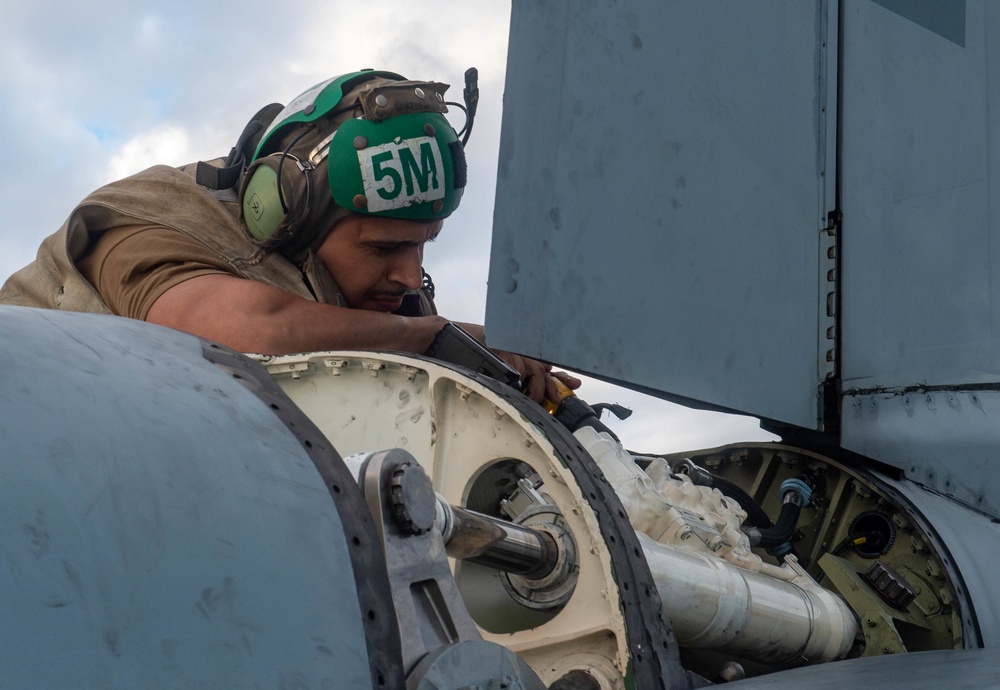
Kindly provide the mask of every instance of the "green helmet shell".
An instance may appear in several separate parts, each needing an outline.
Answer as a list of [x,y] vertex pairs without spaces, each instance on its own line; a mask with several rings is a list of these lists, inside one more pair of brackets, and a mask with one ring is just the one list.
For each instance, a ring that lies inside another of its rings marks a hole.
[[358,212],[404,219],[434,219],[449,216],[458,206],[465,186],[465,165],[464,152],[455,132],[446,119],[438,113],[409,113],[378,122],[359,119],[348,120],[341,125],[330,143],[328,158],[330,190],[334,200],[339,206]]
[[[432,220],[447,217],[458,207],[466,181],[466,165],[463,148],[454,129],[440,112],[414,112],[410,107],[407,112],[377,121],[351,117],[341,123],[330,141],[328,149],[319,154],[326,159],[330,193],[335,204],[343,208],[358,213],[414,220]],[[361,83],[377,77],[402,82],[405,78],[393,72],[367,70],[336,77],[316,85],[289,103],[263,135],[254,155],[253,161],[269,153],[276,134],[291,126],[313,122],[343,106],[343,97]]]

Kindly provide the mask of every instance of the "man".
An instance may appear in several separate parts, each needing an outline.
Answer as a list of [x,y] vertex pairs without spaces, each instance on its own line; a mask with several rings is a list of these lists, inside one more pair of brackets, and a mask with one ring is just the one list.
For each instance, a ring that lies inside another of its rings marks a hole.
[[[227,159],[175,169],[160,165],[95,191],[78,206],[61,229],[43,242],[36,261],[12,276],[0,291],[0,303],[115,314],[144,320],[212,339],[240,351],[272,354],[337,349],[382,349],[424,353],[447,320],[435,313],[432,284],[422,268],[424,246],[441,232],[443,220],[459,206],[466,175],[463,145],[445,117],[444,84],[408,81],[398,74],[366,70],[323,81],[284,107],[270,105],[256,115]],[[574,389],[580,382],[562,373],[552,374],[548,365],[510,353],[498,353],[521,373],[527,395],[537,401],[559,399],[555,376]],[[474,336],[486,342],[481,326],[464,325]]]

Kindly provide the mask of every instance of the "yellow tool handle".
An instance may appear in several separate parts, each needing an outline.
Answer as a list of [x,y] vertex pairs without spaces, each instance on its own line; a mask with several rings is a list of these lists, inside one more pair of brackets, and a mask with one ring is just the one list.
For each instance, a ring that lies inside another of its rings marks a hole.
[[542,404],[544,409],[551,414],[555,413],[563,399],[575,395],[572,389],[558,379],[556,379],[556,383],[560,396],[560,401],[555,402],[545,399]]

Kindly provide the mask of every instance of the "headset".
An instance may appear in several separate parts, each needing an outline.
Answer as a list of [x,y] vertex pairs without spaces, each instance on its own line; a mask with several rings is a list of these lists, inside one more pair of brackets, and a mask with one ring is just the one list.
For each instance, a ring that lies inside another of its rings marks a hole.
[[[280,245],[302,233],[312,209],[321,208],[330,201],[322,196],[328,192],[335,205],[350,212],[414,220],[434,220],[448,217],[458,206],[467,180],[463,143],[446,118],[445,84],[409,81],[394,72],[364,70],[322,81],[293,100],[275,118],[262,135],[246,171],[240,189],[241,216],[252,239],[267,247]],[[272,151],[277,141],[297,127],[302,130],[279,151]],[[363,83],[378,79],[378,83],[358,91],[357,98],[346,104],[343,99]],[[316,181],[325,173],[328,184]],[[470,120],[462,132],[471,131]]]

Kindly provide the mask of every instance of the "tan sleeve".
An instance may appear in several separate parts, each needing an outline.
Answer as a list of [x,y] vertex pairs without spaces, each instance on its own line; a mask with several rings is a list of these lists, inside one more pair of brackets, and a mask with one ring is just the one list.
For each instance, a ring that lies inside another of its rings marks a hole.
[[117,228],[104,233],[85,256],[77,262],[80,272],[96,289],[114,314],[144,321],[152,304],[168,289],[194,277],[212,274],[238,275],[225,261],[195,240],[180,232],[160,226],[137,225]]

